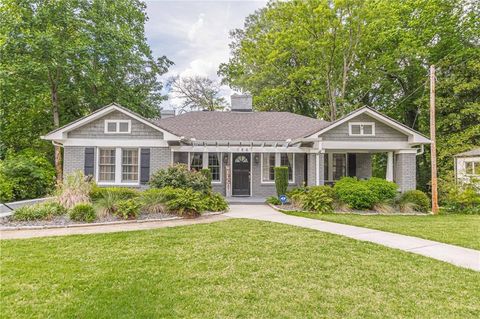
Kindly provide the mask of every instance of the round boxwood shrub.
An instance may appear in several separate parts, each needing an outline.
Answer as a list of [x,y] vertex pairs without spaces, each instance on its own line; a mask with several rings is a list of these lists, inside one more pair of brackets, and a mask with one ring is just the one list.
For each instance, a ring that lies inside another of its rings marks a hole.
[[335,196],[342,202],[354,209],[370,209],[377,203],[378,199],[376,194],[368,187],[367,183],[361,181],[356,178],[352,177],[345,177],[335,183],[334,188]]
[[92,205],[88,203],[81,203],[76,205],[70,210],[69,216],[70,218],[71,219],[75,221],[92,222],[96,219],[96,214],[94,209]]
[[414,209],[421,212],[427,213],[430,209],[430,201],[427,195],[423,192],[419,190],[411,190],[403,193],[400,197],[399,203],[401,204],[405,204],[409,203],[414,204]]
[[398,185],[393,182],[383,179],[375,177],[365,181],[361,181],[361,183],[365,183],[368,187],[373,193],[377,199],[377,203],[384,202],[389,202],[393,200],[396,196],[398,191]]

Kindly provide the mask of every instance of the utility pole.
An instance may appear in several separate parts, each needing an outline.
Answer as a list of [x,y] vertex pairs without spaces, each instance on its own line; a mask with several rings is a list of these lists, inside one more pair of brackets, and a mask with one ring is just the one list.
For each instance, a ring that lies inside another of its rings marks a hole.
[[431,150],[431,188],[432,196],[432,210],[433,214],[438,214],[438,201],[437,178],[437,174],[436,151],[436,144],[435,125],[436,127],[435,118],[435,66],[431,64],[430,69],[430,128]]

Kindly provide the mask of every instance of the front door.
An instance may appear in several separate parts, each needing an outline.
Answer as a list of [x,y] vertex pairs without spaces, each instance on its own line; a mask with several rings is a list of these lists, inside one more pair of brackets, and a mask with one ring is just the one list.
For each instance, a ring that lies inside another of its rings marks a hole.
[[250,166],[251,154],[247,153],[234,153],[232,160],[233,163],[232,168],[232,196],[250,196]]

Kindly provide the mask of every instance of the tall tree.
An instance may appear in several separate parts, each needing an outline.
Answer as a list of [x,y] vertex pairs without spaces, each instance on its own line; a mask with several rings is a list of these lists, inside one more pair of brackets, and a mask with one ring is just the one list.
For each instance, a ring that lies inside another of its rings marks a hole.
[[[0,65],[1,105],[0,135],[4,148],[22,149],[28,146],[47,148],[37,137],[42,134],[84,115],[106,104],[116,101],[146,116],[158,115],[159,103],[166,98],[160,93],[162,86],[157,77],[166,72],[171,63],[165,56],[155,61],[145,38],[144,25],[146,18],[144,2],[133,0],[109,1],[97,0],[33,0],[4,0],[0,6],[0,51],[1,57]],[[55,163],[58,180],[62,178],[61,149],[55,145]]]
[[227,103],[224,98],[219,95],[220,91],[219,85],[212,80],[206,77],[197,76],[189,77],[181,77],[177,76],[172,78],[168,81],[168,85],[171,89],[171,92],[175,94],[175,97],[180,98],[182,101],[181,109],[207,110],[211,111],[224,109],[227,105]]
[[[470,0],[408,0],[404,1],[388,0],[313,0],[297,1],[288,2],[272,1],[266,7],[257,11],[246,19],[244,28],[232,31],[231,56],[229,62],[221,65],[218,72],[224,82],[235,88],[250,91],[254,96],[254,107],[261,110],[286,110],[301,114],[333,120],[358,107],[366,105],[382,111],[413,128],[428,134],[428,69],[430,64],[438,64],[437,85],[439,116],[438,124],[439,158],[444,154],[446,160],[451,154],[446,144],[468,145],[477,144],[479,125],[477,119],[473,114],[478,114],[478,87],[475,75],[480,47],[479,2]],[[421,174],[427,175],[429,162],[426,156],[419,160]],[[441,170],[450,169],[449,165],[440,166]],[[440,116],[447,116],[445,122]]]

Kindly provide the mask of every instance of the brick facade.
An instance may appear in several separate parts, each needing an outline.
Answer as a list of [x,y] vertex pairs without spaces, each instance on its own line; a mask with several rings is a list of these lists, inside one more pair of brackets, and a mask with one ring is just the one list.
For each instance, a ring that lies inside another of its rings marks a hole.
[[394,166],[394,180],[399,186],[400,191],[403,192],[416,189],[416,153],[401,153],[395,155]]

